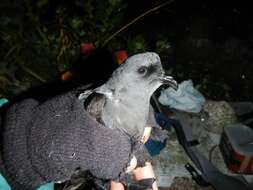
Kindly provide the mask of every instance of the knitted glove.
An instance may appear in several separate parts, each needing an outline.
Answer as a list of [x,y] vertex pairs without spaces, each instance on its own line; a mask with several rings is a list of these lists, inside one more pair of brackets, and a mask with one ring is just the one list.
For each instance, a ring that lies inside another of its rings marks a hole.
[[41,103],[31,99],[24,100],[11,106],[7,111],[2,122],[2,143],[3,148],[2,153],[2,157],[5,170],[4,175],[14,190],[29,190],[34,189],[40,185],[49,181],[64,181],[70,178],[71,174],[78,168],[90,171],[96,178],[111,179],[117,179],[125,170],[130,160],[130,156],[132,153],[131,143],[127,136],[119,131],[107,128],[101,125],[91,118],[89,114],[84,110],[83,105],[75,96],[75,92],[70,92]]

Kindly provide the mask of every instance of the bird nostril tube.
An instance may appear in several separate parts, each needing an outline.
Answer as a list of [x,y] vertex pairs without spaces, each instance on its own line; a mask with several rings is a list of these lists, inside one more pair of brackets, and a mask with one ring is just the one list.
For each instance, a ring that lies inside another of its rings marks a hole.
[[168,85],[171,87],[175,90],[179,89],[178,88],[178,84],[176,80],[171,76],[164,76],[159,78],[161,79],[160,80],[163,84]]

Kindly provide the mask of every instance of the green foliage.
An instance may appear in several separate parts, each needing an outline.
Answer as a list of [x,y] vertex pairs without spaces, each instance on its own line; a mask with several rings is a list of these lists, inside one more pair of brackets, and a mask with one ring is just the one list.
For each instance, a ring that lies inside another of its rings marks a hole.
[[[127,4],[121,0],[109,0],[105,1],[91,0],[84,1],[78,0],[65,2],[59,1],[53,2],[46,0],[39,0],[34,2],[30,0],[16,1],[11,2],[4,0],[0,4],[0,12],[3,13],[0,17],[0,32],[1,42],[0,46],[1,50],[0,55],[3,59],[1,65],[3,68],[0,73],[0,94],[8,96],[12,96],[26,89],[54,79],[58,73],[68,69],[79,53],[79,45],[83,42],[93,43],[98,48],[111,33],[118,29],[123,17],[125,8]],[[13,93],[8,89],[16,89]],[[16,68],[10,71],[10,67]]]
[[136,35],[138,36],[129,39],[127,44],[127,48],[130,53],[133,54],[137,53],[144,52],[148,49],[148,45],[145,38],[141,35]]
[[158,40],[156,43],[156,49],[158,53],[167,52],[168,52],[171,47],[171,45],[169,41],[165,39],[166,40]]

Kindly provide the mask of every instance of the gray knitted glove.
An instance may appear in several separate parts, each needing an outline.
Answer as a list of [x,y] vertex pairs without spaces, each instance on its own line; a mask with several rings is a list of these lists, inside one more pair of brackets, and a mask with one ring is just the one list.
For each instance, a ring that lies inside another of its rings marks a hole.
[[83,104],[76,98],[74,91],[69,93],[59,96],[40,104],[32,99],[24,100],[11,106],[7,111],[1,123],[3,129],[2,133],[3,137],[1,143],[3,147],[2,154],[3,163],[5,168],[4,175],[14,190],[18,190],[33,189],[46,182],[51,181],[64,181],[70,178],[71,174],[78,168],[85,170],[89,170],[96,178],[111,179],[117,179],[125,170],[130,160],[130,156],[132,152],[131,144],[127,136],[117,130],[104,127],[91,118],[83,108]]

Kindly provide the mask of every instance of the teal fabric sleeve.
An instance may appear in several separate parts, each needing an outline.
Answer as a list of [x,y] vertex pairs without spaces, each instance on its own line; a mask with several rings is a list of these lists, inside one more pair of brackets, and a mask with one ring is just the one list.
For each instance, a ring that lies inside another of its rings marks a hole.
[[11,190],[11,189],[4,177],[0,174],[0,190]]
[[[0,190],[11,190],[11,188],[3,176],[0,174]],[[45,184],[41,186],[36,190],[54,190],[54,183],[52,182],[50,183]]]
[[6,103],[8,103],[8,100],[4,98],[1,98],[0,96],[0,107]]
[[54,183],[52,182],[45,184],[39,187],[37,190],[54,190]]
[[[9,185],[3,176],[0,174],[0,190],[11,190],[10,186]],[[4,98],[0,98],[0,107],[6,103],[8,102],[8,100]]]

